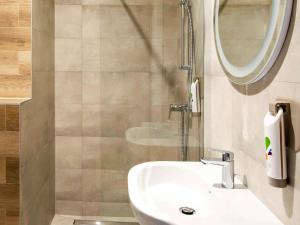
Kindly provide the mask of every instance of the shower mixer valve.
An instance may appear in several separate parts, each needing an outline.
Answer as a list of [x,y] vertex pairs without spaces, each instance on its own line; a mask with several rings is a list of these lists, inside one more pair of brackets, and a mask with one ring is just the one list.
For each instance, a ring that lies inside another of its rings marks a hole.
[[188,105],[186,104],[171,104],[169,108],[169,120],[171,117],[172,112],[181,112],[181,113],[189,111],[188,110]]

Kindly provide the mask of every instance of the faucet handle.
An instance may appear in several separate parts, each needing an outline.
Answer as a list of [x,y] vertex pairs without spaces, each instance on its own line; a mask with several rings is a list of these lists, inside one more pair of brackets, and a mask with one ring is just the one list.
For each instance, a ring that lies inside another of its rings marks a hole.
[[227,162],[233,161],[234,159],[234,153],[230,151],[226,150],[211,148],[207,149],[210,151],[222,153],[222,161]]
[[170,104],[169,109],[169,115],[168,117],[170,120],[172,112],[175,111],[175,105],[174,104]]
[[228,152],[224,153],[222,155],[222,161],[229,162],[234,160],[234,155],[231,151],[230,153]]
[[172,112],[182,112],[187,111],[187,106],[188,108],[187,104],[170,104],[169,109],[169,120],[171,117]]

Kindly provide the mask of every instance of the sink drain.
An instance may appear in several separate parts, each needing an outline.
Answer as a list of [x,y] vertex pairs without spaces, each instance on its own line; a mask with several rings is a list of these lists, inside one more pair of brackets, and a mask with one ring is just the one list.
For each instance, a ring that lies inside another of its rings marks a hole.
[[192,215],[196,213],[197,212],[193,209],[188,207],[182,207],[179,209],[182,214],[188,215]]

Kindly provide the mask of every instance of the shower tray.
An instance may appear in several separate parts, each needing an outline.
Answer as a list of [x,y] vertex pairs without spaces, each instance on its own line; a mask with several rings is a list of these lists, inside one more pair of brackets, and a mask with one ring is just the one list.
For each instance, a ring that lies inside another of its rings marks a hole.
[[139,225],[139,223],[133,222],[123,222],[104,221],[88,220],[74,220],[74,225]]

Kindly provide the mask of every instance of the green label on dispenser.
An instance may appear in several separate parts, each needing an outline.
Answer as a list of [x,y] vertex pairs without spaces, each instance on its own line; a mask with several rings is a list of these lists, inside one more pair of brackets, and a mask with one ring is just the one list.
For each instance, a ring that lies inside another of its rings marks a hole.
[[266,149],[267,151],[269,147],[271,143],[271,142],[269,137],[265,137],[265,143]]
[[265,137],[265,141],[266,151],[266,160],[268,160],[271,156],[272,158],[272,154],[271,141],[269,137]]

